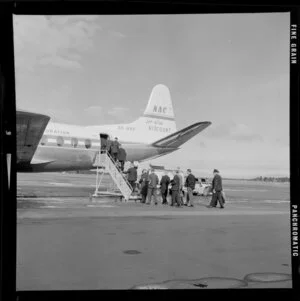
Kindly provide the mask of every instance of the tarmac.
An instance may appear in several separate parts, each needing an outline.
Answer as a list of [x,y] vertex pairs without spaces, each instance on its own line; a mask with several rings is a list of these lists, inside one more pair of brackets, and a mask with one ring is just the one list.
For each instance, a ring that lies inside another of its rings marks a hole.
[[[110,289],[188,289],[227,288],[291,288],[290,210],[289,205],[289,186],[284,184],[258,183],[243,181],[224,181],[227,200],[225,209],[207,208],[210,197],[195,197],[195,208],[176,208],[160,204],[148,206],[135,201],[123,202],[111,197],[89,198],[95,188],[95,176],[89,175],[52,173],[42,174],[18,174],[17,227],[17,290],[87,290]],[[110,179],[106,176],[104,186],[110,185]]]

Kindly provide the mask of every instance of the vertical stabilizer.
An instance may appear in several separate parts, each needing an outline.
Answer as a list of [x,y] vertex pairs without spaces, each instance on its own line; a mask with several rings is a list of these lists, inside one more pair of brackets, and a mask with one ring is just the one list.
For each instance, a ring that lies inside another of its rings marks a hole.
[[160,84],[154,87],[152,91],[146,108],[143,116],[148,117],[162,119],[175,121],[175,118],[169,89],[164,85]]
[[159,84],[153,88],[147,105],[143,115],[131,124],[130,125],[136,128],[136,132],[135,136],[141,141],[145,142],[150,143],[167,136],[177,131],[175,119],[172,102],[169,89],[165,85]]

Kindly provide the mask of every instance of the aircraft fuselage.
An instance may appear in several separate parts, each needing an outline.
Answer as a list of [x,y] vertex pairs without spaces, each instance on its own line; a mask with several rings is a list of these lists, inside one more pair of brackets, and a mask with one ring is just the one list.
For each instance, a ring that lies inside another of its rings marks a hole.
[[[54,142],[48,142],[44,145],[39,144],[32,161],[34,163],[27,165],[21,164],[17,166],[17,170],[22,172],[47,172],[75,170],[86,170],[95,168],[94,164],[98,153],[99,153],[100,145],[99,141],[89,139],[91,143],[91,147],[87,149],[83,141],[79,139],[79,144],[75,147],[71,144],[66,144],[59,146]],[[157,157],[174,151],[176,149],[170,148],[159,148],[151,146],[152,145],[133,143],[128,143],[120,141],[127,154],[127,161],[136,161],[140,162],[144,160]],[[47,140],[53,141],[58,139],[53,136],[53,137]],[[71,140],[71,137],[64,137],[66,141]]]

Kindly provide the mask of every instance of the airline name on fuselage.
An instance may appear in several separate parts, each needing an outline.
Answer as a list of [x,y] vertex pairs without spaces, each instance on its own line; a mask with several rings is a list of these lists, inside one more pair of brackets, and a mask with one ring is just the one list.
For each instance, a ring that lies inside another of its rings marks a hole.
[[50,129],[46,129],[45,132],[45,134],[57,134],[70,135],[70,132],[63,130]]

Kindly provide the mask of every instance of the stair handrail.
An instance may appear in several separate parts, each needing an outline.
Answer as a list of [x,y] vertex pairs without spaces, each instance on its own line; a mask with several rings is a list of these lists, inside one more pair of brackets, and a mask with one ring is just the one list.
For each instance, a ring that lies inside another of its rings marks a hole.
[[114,166],[122,177],[130,189],[132,193],[132,191],[133,191],[131,186],[127,178],[123,176],[123,172],[117,165],[116,167],[115,161],[106,149],[104,152],[105,154],[106,152],[106,154],[113,164]]

